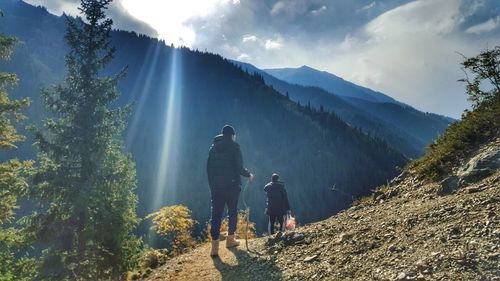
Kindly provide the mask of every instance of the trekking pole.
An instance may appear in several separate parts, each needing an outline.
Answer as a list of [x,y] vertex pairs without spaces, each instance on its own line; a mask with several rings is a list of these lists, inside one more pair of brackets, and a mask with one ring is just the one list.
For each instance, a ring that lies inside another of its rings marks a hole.
[[334,184],[331,188],[332,191],[337,192],[345,196],[350,197],[352,198],[350,199],[354,201],[355,198],[354,197],[352,194],[349,194],[341,190],[336,187],[336,184]]
[[250,251],[248,245],[248,232],[249,220],[250,208],[247,206],[245,194],[250,182],[248,179],[243,189],[243,193],[242,196],[243,202],[245,209],[246,226],[245,227],[245,245],[248,252]]

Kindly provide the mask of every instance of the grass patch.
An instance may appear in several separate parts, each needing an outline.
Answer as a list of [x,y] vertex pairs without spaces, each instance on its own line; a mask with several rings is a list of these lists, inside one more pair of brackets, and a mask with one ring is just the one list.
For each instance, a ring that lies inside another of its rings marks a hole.
[[500,136],[499,130],[500,126],[500,96],[497,94],[493,99],[484,102],[477,107],[474,111],[466,112],[462,115],[462,120],[454,123],[440,136],[433,142],[429,145],[427,153],[422,157],[410,163],[407,167],[410,171],[426,178],[434,180],[439,180],[445,175],[450,173],[458,161],[465,158],[482,144],[492,140]]

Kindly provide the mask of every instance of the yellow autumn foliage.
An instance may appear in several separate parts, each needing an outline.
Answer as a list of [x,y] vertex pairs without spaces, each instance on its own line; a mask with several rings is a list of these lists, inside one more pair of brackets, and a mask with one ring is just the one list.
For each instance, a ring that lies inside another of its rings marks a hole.
[[158,211],[146,216],[145,219],[152,219],[153,224],[151,228],[156,233],[164,238],[168,242],[170,247],[169,250],[170,255],[175,256],[196,245],[196,241],[192,236],[191,231],[196,222],[191,216],[191,211],[185,205],[173,205],[171,206],[164,207]]

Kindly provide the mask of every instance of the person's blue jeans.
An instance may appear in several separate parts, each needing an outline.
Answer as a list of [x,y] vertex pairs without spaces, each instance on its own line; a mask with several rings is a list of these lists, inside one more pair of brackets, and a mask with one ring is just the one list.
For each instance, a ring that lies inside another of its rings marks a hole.
[[237,186],[232,188],[211,188],[211,201],[212,205],[211,222],[211,233],[212,240],[218,240],[222,221],[222,217],[224,210],[225,205],[227,205],[228,211],[229,220],[228,227],[228,235],[234,235],[237,225],[238,215],[237,208],[240,190]]

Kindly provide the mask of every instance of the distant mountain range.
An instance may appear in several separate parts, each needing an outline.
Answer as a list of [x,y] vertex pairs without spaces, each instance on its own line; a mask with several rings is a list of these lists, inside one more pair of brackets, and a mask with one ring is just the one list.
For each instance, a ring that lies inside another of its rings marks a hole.
[[382,93],[354,84],[326,71],[320,71],[307,66],[303,66],[298,68],[287,68],[263,69],[263,70],[281,80],[291,83],[306,86],[315,86],[323,89],[338,96],[345,97],[355,98],[373,102],[383,103],[381,102],[393,103],[403,105],[403,104],[392,98]]
[[[321,93],[318,102],[332,108],[336,105],[344,108],[342,115],[335,110],[331,112],[296,102],[298,95],[287,98],[277,86],[268,86],[261,76],[248,73],[219,55],[166,46],[164,42],[130,32],[114,31],[112,45],[117,48],[116,56],[104,74],[115,74],[127,65],[127,77],[119,83],[119,89],[122,94],[116,104],[122,105],[134,102],[134,110],[124,137],[127,148],[135,162],[138,176],[139,216],[144,215],[168,204],[186,204],[193,212],[193,216],[199,221],[198,230],[203,229],[210,213],[210,198],[205,166],[209,148],[213,138],[225,124],[234,124],[246,165],[257,177],[245,197],[253,211],[251,219],[256,222],[261,232],[267,224],[264,213],[265,197],[262,188],[273,172],[278,172],[286,183],[292,207],[301,224],[325,218],[348,206],[353,198],[370,193],[370,189],[385,182],[399,173],[398,168],[405,165],[408,159],[382,139],[367,135],[367,130],[361,130],[343,121],[353,122],[343,117],[350,111],[361,120],[372,118],[348,102],[321,89],[295,86],[282,81],[284,87],[292,87],[290,92],[299,95],[312,102],[316,92]],[[40,97],[40,89],[63,81],[66,71],[64,59],[68,49],[64,40],[65,19],[49,14],[46,9],[32,6],[18,0],[1,0],[0,5],[5,17],[0,18],[0,32],[19,37],[24,43],[15,48],[11,61],[0,63],[0,70],[18,74],[19,86],[12,90],[13,98],[30,97],[33,102],[28,111],[28,124],[36,124],[47,115]],[[29,132],[22,130],[29,138],[16,150],[0,155],[0,161],[11,157],[36,158]],[[147,225],[142,225],[140,233],[147,233]],[[331,190],[334,184],[342,193]],[[302,89],[312,89],[310,93]]]
[[424,153],[426,145],[434,139],[446,129],[453,119],[435,114],[422,112],[381,93],[354,84],[327,72],[321,71],[305,66],[298,68],[268,69],[262,70],[247,63],[232,61],[250,73],[257,73],[262,76],[265,82],[283,94],[288,96],[295,101],[334,112],[349,124],[377,138],[383,139],[393,147],[411,158],[416,158]]

